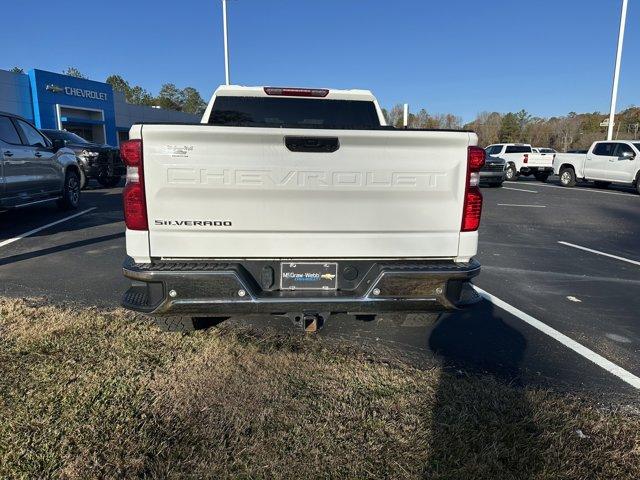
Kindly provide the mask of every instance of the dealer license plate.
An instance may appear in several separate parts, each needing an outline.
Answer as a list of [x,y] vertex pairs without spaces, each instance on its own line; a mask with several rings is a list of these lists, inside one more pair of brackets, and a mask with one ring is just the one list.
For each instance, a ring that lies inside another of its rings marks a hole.
[[337,277],[338,263],[307,262],[285,263],[281,263],[280,288],[284,290],[335,290],[337,287]]

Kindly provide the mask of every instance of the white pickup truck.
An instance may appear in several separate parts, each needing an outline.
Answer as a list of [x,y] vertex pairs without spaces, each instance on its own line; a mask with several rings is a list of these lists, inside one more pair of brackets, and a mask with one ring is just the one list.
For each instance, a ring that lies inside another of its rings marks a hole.
[[310,331],[336,313],[367,315],[392,311],[437,311],[458,308],[478,301],[468,282],[481,268],[472,257],[476,254],[482,199],[477,183],[485,159],[474,132],[435,130],[399,130],[386,126],[379,104],[369,91],[259,87],[220,86],[211,99],[200,124],[137,124],[130,129],[130,140],[121,144],[121,154],[128,168],[124,197],[127,257],[122,270],[132,282],[122,301],[125,307],[152,315],[167,330],[194,329],[205,319],[252,313],[283,315]]
[[536,152],[529,144],[504,143],[490,145],[485,149],[488,156],[504,159],[507,164],[505,175],[506,180],[512,181],[517,179],[520,175],[528,176],[533,175],[539,181],[545,182],[553,172],[553,164],[554,154]]
[[559,175],[561,185],[569,187],[574,186],[578,180],[594,181],[596,186],[605,187],[612,183],[631,185],[640,193],[640,141],[599,141],[593,143],[586,154],[576,153],[557,154],[554,161],[554,172]]

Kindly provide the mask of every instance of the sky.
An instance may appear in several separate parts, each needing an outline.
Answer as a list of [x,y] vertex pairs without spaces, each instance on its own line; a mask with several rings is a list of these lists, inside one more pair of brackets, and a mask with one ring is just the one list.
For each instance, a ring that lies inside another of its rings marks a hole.
[[[424,108],[431,113],[453,113],[470,122],[481,111],[507,112],[524,109],[536,116],[547,117],[572,112],[608,111],[622,0],[474,0],[228,0],[231,79],[233,84],[371,89],[385,108],[407,101],[412,112]],[[90,78],[101,81],[114,72],[156,94],[163,83],[196,87],[206,99],[224,79],[221,0],[55,0],[3,0],[0,36],[0,69],[16,66],[59,72],[73,65]],[[619,109],[640,104],[640,0],[629,0],[629,5],[618,103]]]

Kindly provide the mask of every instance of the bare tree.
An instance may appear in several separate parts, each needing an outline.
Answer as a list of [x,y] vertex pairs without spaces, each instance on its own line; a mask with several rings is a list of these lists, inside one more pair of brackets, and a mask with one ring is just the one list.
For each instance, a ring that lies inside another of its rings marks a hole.
[[403,105],[399,104],[395,104],[389,111],[389,116],[388,121],[389,125],[394,126],[399,128],[403,126],[403,122],[404,110]]
[[501,122],[501,115],[496,112],[486,112],[486,111],[478,114],[475,120],[465,126],[465,127],[474,131],[478,134],[479,140],[479,144],[482,146],[486,146],[499,141],[499,133]]

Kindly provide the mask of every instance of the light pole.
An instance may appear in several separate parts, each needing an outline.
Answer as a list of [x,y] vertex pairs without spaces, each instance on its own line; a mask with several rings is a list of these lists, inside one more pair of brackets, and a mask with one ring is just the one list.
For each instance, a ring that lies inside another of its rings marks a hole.
[[619,31],[615,65],[614,72],[610,110],[608,126],[607,140],[612,140],[614,124],[614,119],[616,107],[617,99],[619,76],[624,37],[626,23],[626,19],[628,0],[622,0],[622,7]]
[[227,15],[227,0],[222,0],[223,18],[223,25],[224,47],[225,73],[225,81],[226,85],[230,85],[229,59],[228,44],[228,38]]

